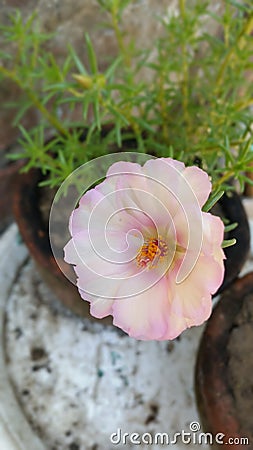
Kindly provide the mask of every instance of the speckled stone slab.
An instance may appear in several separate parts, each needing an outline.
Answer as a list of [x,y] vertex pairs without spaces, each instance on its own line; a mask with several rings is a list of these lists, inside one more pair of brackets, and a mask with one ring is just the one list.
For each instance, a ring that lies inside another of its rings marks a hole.
[[[168,433],[171,437],[182,429],[189,432],[190,422],[199,421],[194,399],[193,380],[195,357],[202,328],[193,328],[184,333],[180,339],[172,342],[149,342],[137,341],[125,335],[117,329],[77,318],[62,307],[41,281],[30,259],[22,268],[9,296],[9,300],[6,309],[6,346],[9,373],[19,401],[27,418],[43,441],[47,450],[108,450],[112,448],[133,448],[137,447],[128,440],[113,444],[110,439],[111,433],[135,433]],[[137,448],[155,448],[143,443]],[[177,449],[185,448],[185,444],[173,445]],[[156,445],[157,450],[165,447]],[[114,435],[115,442],[119,439]]]
[[[192,328],[183,333],[179,340],[163,342],[146,342],[133,340],[116,328],[76,317],[61,305],[41,280],[33,263],[27,257],[23,246],[18,244],[17,228],[13,226],[6,234],[0,238],[0,249],[3,256],[0,266],[1,289],[0,296],[5,322],[2,353],[5,357],[5,363],[2,357],[0,404],[0,450],[103,450],[140,448],[162,450],[170,445],[155,444],[154,439],[160,433],[165,433],[173,441],[174,434],[183,430],[188,433],[193,422],[199,423],[194,394],[194,368],[197,350],[203,327]],[[252,200],[245,203],[250,220],[251,236],[253,232],[253,207]],[[252,248],[251,255],[243,270],[243,274],[253,269]],[[185,450],[186,445],[178,439],[173,449]],[[208,448],[192,442],[187,445],[187,449]],[[133,444],[130,439],[131,433],[139,433]],[[144,437],[146,441],[152,437],[153,443],[137,442]],[[14,437],[11,442],[5,439],[9,432]],[[11,385],[16,397],[11,397]],[[17,419],[13,412],[16,407]],[[11,400],[12,409],[8,408]]]

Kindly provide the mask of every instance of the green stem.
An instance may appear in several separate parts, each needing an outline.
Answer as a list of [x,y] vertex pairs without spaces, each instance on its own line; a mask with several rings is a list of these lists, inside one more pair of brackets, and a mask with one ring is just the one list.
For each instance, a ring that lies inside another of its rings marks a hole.
[[[113,107],[115,111],[119,113],[119,115],[123,116],[125,118],[129,125],[136,135],[136,136],[140,136],[141,132],[140,133],[140,128],[138,124],[134,119],[134,117],[130,114],[130,110],[129,108],[121,109],[115,104],[114,103]],[[106,111],[106,109],[109,113],[107,102],[106,103],[101,95],[99,98],[99,102],[102,108]]]
[[113,28],[117,41],[118,45],[122,55],[123,55],[125,65],[129,70],[131,67],[131,59],[129,54],[127,51],[119,25],[116,8],[113,8],[111,12],[112,14],[112,24]]
[[38,97],[34,94],[34,92],[29,89],[25,90],[28,96],[35,106],[48,121],[59,133],[66,137],[70,135],[69,134],[67,130],[63,128],[58,119],[49,112],[40,101]]
[[69,134],[67,130],[63,128],[61,124],[56,117],[49,112],[41,102],[39,98],[36,95],[30,88],[24,87],[21,80],[11,71],[7,69],[0,65],[0,73],[1,73],[7,78],[8,78],[18,85],[21,89],[21,90],[25,92],[34,105],[48,121],[59,133],[65,136],[69,136]]
[[223,81],[223,77],[226,69],[233,55],[236,48],[242,46],[243,44],[243,40],[246,35],[250,34],[253,28],[253,14],[250,14],[248,18],[243,29],[239,35],[238,36],[234,46],[230,48],[228,52],[221,65],[216,78],[216,85],[215,94],[218,95],[218,91]]
[[[183,115],[186,126],[190,125],[189,124],[188,104],[189,100],[188,97],[189,75],[189,70],[187,60],[187,49],[185,39],[184,40],[182,47],[182,68],[183,78],[182,83],[183,111]],[[179,0],[179,7],[182,20],[184,23],[185,17],[185,0]]]
[[[213,145],[211,145],[204,148],[202,146],[198,148],[196,147],[194,148],[194,152],[198,151],[199,149],[203,153],[211,151],[218,150],[220,149],[219,145],[215,144]],[[243,143],[244,141],[244,139],[240,139],[242,140],[231,141],[230,145],[232,146],[230,147],[236,147]],[[190,152],[190,149],[189,150]]]
[[218,187],[219,187],[225,182],[231,178],[234,174],[234,170],[232,169],[230,170],[226,173],[214,183],[213,182],[213,186],[212,190],[215,191],[216,191]]
[[[227,19],[224,25],[224,39],[225,47],[227,48],[229,47],[230,37],[230,32],[229,21],[228,23]],[[230,13],[230,6],[226,1],[225,8],[225,13],[226,19]]]
[[237,111],[241,111],[239,110],[245,109],[253,104],[253,98],[237,103],[236,105],[235,103],[235,110]]
[[[120,51],[123,56],[124,64],[126,68],[127,76],[127,81],[130,85],[134,85],[133,75],[131,71],[131,67],[132,63],[130,55],[124,42],[123,36],[119,26],[118,13],[117,7],[113,6],[111,10],[112,20],[112,25],[117,41]],[[130,125],[138,137],[140,133],[139,127],[132,116],[131,111],[131,107],[129,103],[125,108],[125,114],[124,114]],[[131,97],[128,99],[131,100]]]
[[168,121],[167,108],[168,106],[165,97],[164,93],[164,88],[165,80],[164,71],[162,71],[159,81],[158,100],[158,104],[160,104],[160,112],[162,119],[162,131],[164,142],[169,144],[169,137],[168,128],[169,130]]
[[179,0],[179,7],[182,19],[183,18],[185,17],[185,0]]

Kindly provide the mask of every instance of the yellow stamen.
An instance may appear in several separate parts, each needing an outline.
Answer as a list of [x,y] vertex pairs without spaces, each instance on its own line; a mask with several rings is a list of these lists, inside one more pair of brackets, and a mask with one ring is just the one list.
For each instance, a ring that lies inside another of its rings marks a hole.
[[167,255],[168,251],[168,247],[165,241],[159,237],[160,238],[151,238],[145,241],[138,253],[136,258],[137,266],[144,268],[149,267],[147,268],[152,268],[156,267],[158,260],[163,257]]

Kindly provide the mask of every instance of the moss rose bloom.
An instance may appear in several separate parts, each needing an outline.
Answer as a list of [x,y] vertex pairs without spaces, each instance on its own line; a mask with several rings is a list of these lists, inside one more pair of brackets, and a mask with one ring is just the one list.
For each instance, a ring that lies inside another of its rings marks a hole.
[[142,167],[138,163],[118,162],[111,166],[103,182],[84,194],[71,216],[69,227],[72,238],[65,247],[65,260],[74,266],[77,277],[77,284],[81,297],[90,303],[90,311],[93,316],[100,318],[113,315],[113,323],[134,338],[145,340],[163,340],[176,338],[183,330],[189,327],[202,324],[210,316],[212,307],[212,296],[222,283],[224,275],[224,253],[221,247],[224,234],[224,225],[220,218],[201,210],[211,191],[211,184],[207,173],[195,166],[187,167],[181,162],[168,158],[149,159]]

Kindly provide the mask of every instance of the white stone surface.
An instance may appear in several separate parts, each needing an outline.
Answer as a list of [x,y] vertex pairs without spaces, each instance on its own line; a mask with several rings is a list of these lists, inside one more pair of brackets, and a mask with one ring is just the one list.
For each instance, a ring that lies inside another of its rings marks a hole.
[[5,305],[12,287],[15,281],[18,271],[27,258],[27,251],[25,247],[20,244],[16,225],[12,225],[0,239],[0,284],[1,288],[0,295],[0,327],[1,331],[0,338],[0,450],[43,450],[43,446],[36,435],[32,430],[23,413],[17,401],[10,383],[5,361],[6,361],[5,348],[4,342],[5,338],[4,334],[5,328]]
[[[109,436],[119,428],[124,432],[151,433],[168,433],[172,439],[174,433],[183,429],[189,433],[189,423],[199,420],[195,403],[193,381],[196,353],[203,327],[189,329],[179,340],[172,342],[141,342],[130,338],[113,328],[76,318],[59,304],[41,281],[23,246],[18,244],[16,228],[14,224],[0,240],[0,248],[2,259],[0,263],[1,303],[2,338],[6,346],[0,345],[0,450],[102,450],[139,448],[160,450],[165,447],[160,445],[133,445],[127,439],[127,444],[112,445]],[[196,449],[199,445],[178,443],[172,447],[177,450]],[[252,270],[253,264],[250,258],[243,272]],[[4,309],[7,315],[7,321],[4,325]],[[5,365],[6,354],[8,362],[8,374]],[[12,384],[18,399],[18,403],[12,391]]]
[[[195,356],[202,328],[189,329],[177,342],[143,342],[132,339],[112,327],[96,324],[74,317],[56,303],[54,298],[41,281],[35,272],[33,264],[30,262],[21,269],[19,277],[10,295],[7,307],[7,348],[10,375],[21,403],[27,416],[40,431],[41,437],[47,449],[66,450],[70,448],[84,450],[109,450],[113,447],[118,448],[135,448],[130,444],[113,446],[110,441],[111,434],[121,428],[123,433],[151,433],[166,432],[171,436],[182,429],[189,431],[189,423],[198,420],[194,397],[193,382]],[[177,444],[175,449],[182,449],[186,446]],[[138,448],[151,448],[144,445]],[[157,445],[157,449],[165,447]]]

